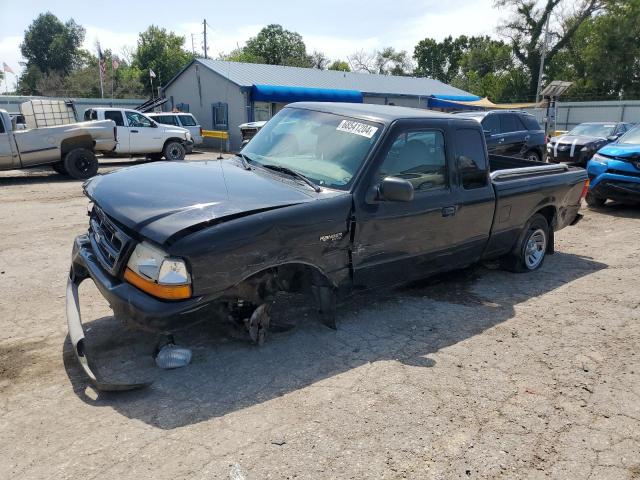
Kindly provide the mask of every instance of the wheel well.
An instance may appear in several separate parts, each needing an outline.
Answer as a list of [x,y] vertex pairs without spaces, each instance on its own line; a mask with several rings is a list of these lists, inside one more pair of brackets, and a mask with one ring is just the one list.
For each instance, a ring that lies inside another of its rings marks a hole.
[[553,206],[547,206],[537,211],[536,213],[539,214],[543,215],[546,219],[552,231],[555,223],[556,213],[556,208]]
[[77,148],[85,148],[93,151],[94,146],[94,142],[93,138],[89,135],[85,135],[81,136],[75,137],[63,140],[61,144],[61,159],[63,160],[67,153]]
[[173,137],[166,140],[163,145],[162,151],[164,151],[165,148],[168,143],[172,142],[176,142],[176,141],[182,144],[184,144],[184,139],[176,138],[177,137]]
[[279,291],[292,292],[307,294],[312,293],[312,287],[327,287],[334,290],[335,285],[319,268],[305,263],[288,263],[269,268],[253,274],[225,292],[223,297],[244,299],[258,305],[271,295]]

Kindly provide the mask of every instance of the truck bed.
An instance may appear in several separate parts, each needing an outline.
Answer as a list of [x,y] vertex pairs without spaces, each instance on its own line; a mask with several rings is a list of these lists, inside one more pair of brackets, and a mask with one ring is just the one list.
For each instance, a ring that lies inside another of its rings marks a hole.
[[489,155],[490,175],[495,194],[495,207],[491,238],[485,252],[485,258],[503,254],[514,244],[526,221],[535,213],[539,211],[541,205],[548,205],[551,198],[556,207],[547,207],[548,220],[553,220],[551,226],[555,232],[571,224],[580,208],[581,196],[587,177],[585,170],[581,168],[571,167],[561,164],[550,164],[496,155]]

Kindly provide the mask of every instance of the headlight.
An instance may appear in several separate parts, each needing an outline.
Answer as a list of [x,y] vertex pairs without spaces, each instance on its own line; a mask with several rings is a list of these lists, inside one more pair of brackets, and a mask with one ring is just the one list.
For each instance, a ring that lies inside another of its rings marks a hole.
[[166,253],[146,242],[142,242],[136,246],[128,261],[124,276],[125,280],[144,291],[159,298],[174,300],[183,299],[191,297],[191,281],[186,264],[182,259],[168,257]]
[[595,154],[594,154],[591,160],[601,164],[603,165],[607,165],[607,158],[597,153]]
[[596,148],[592,145],[586,145],[581,148],[581,151],[584,152],[590,151],[595,149]]

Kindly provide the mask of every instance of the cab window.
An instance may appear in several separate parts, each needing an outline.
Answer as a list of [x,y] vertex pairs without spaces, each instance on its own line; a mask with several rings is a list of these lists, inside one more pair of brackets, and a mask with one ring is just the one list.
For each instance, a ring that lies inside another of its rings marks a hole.
[[151,121],[146,117],[138,112],[130,111],[126,111],[125,113],[128,123],[130,127],[151,127],[152,125]]
[[379,170],[379,176],[380,180],[388,176],[400,178],[407,180],[411,183],[416,191],[422,191],[445,188],[447,184],[445,147],[443,132],[436,130],[421,130],[400,133],[393,142]]
[[111,120],[115,122],[116,126],[124,126],[124,122],[123,118],[122,113],[123,112],[115,110],[113,111],[105,111],[104,114],[105,120]]
[[487,168],[487,161],[485,153],[485,149],[480,131],[476,129],[464,128],[456,130],[456,162],[461,185],[465,189],[472,189],[485,187],[488,181]]

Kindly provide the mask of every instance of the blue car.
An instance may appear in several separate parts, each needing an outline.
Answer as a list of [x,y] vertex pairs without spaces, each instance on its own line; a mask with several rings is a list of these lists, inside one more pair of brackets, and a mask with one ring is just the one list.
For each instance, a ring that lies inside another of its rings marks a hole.
[[589,191],[586,197],[587,205],[595,207],[603,206],[608,199],[626,203],[640,203],[640,126],[636,126],[621,137],[614,143],[609,144],[600,149],[587,164],[587,171],[590,181]]

